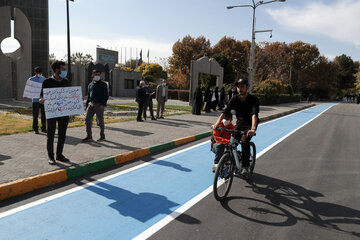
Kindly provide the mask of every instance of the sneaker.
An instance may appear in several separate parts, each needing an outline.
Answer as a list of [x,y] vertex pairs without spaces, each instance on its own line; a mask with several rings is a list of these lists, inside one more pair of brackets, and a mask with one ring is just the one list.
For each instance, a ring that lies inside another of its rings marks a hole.
[[250,179],[250,173],[248,167],[243,167],[241,173],[246,180]]
[[160,119],[164,119],[164,117],[162,116],[159,117]]
[[54,157],[49,157],[48,162],[50,165],[55,165],[56,163]]
[[105,137],[99,137],[101,138],[97,139],[97,142],[104,141],[105,139]]
[[86,138],[82,139],[82,142],[87,142],[93,139],[92,138],[91,136],[87,136]]
[[154,117],[152,117],[151,120],[158,120]]
[[144,122],[144,120],[137,120],[137,122]]
[[70,160],[63,155],[57,155],[56,160],[63,162],[70,162]]
[[212,169],[213,174],[215,172],[218,165],[219,164],[214,164],[213,168]]
[[39,132],[40,131],[36,130],[35,129],[34,134],[39,134]]

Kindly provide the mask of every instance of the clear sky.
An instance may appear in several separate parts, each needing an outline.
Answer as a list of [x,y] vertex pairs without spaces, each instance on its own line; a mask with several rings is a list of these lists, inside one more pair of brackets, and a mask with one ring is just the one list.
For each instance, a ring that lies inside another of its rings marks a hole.
[[[132,50],[132,57],[135,58],[136,48],[143,49],[143,58],[150,48],[150,61],[154,61],[156,57],[169,57],[172,52],[172,45],[178,40],[189,34],[194,37],[203,35],[214,45],[224,36],[230,36],[240,40],[250,40],[251,34],[252,8],[235,8],[227,11],[226,6],[230,5],[249,4],[252,0],[138,0],[134,1],[116,0],[76,0],[70,3],[71,51],[88,53],[95,57],[95,51],[97,44],[105,48],[121,50],[123,47],[123,62],[125,55],[125,47],[127,47],[127,59],[130,58],[130,46]],[[338,55],[345,54],[351,56],[354,61],[360,60],[360,0],[288,0],[283,3],[277,2],[260,6],[256,11],[257,21],[256,30],[273,29],[273,38],[269,38],[269,33],[260,33],[256,35],[256,42],[269,41],[293,42],[299,40],[316,45],[322,54],[331,59]],[[57,58],[63,58],[66,53],[66,0],[49,0],[50,40],[50,53],[54,53]]]

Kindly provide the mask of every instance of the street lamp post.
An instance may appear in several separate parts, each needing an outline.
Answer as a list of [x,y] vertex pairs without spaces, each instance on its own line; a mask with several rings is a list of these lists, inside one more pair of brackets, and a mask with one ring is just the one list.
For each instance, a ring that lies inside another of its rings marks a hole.
[[68,64],[68,75],[67,77],[70,82],[71,82],[72,78],[71,69],[71,60],[70,43],[70,31],[69,14],[69,1],[75,1],[73,0],[66,0],[67,16],[67,46]]
[[[231,9],[237,7],[251,7],[253,10],[252,29],[252,38],[251,47],[250,58],[249,77],[249,84],[250,86],[249,91],[252,92],[253,84],[253,76],[255,52],[255,34],[258,32],[271,32],[271,30],[255,31],[255,12],[257,7],[261,5],[267,4],[275,2],[284,2],[287,0],[274,0],[263,2],[265,1],[260,1],[255,3],[255,0],[252,0],[252,6],[251,4],[245,5],[231,6],[227,6],[227,9]],[[272,36],[271,34],[270,37]]]

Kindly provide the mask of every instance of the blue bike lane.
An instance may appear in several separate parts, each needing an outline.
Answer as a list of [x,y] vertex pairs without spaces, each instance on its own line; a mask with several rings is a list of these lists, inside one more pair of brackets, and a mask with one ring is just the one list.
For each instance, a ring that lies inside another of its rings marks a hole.
[[[190,148],[183,150],[176,154],[172,154],[134,168],[124,172],[93,183],[85,187],[79,187],[74,191],[55,197],[32,206],[0,214],[0,239],[94,239],[130,239],[137,236],[178,209],[186,203],[207,189],[212,185],[213,177],[211,170],[214,156],[207,141]],[[252,140],[256,143],[258,153],[265,150],[275,143],[321,114],[335,104],[327,103],[266,123],[259,125],[257,136]]]

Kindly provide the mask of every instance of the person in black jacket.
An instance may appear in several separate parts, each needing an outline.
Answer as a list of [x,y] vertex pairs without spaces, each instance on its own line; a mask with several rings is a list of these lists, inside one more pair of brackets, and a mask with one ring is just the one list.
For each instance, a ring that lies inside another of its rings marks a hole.
[[220,94],[218,106],[218,109],[221,110],[224,108],[225,104],[224,101],[225,103],[225,90],[223,86],[220,90]]
[[136,89],[136,101],[138,104],[139,105],[138,110],[137,121],[139,122],[143,122],[143,119],[142,121],[141,116],[143,112],[144,105],[146,101],[146,92],[144,88],[145,83],[144,81],[140,81],[139,85]]
[[[71,161],[62,154],[66,136],[66,132],[69,120],[69,116],[65,116],[63,117],[59,117],[55,118],[47,119],[47,124],[48,128],[47,133],[47,150],[49,159],[48,160],[49,164],[54,165],[56,164],[54,157],[54,147],[53,145],[54,141],[54,137],[56,129],[56,123],[58,123],[58,140],[56,154],[56,160],[63,162],[67,162]],[[49,78],[44,80],[42,87],[41,96],[43,96],[43,89],[48,88],[70,87],[70,82],[66,79],[67,74],[65,62],[61,61],[55,61],[51,66],[54,72],[53,76]],[[40,98],[39,101],[42,104],[44,104],[45,100],[44,98]]]
[[106,106],[108,98],[108,88],[106,83],[102,81],[100,76],[102,71],[94,69],[91,77],[92,81],[88,84],[88,91],[86,105],[86,116],[85,120],[87,136],[81,141],[85,142],[91,140],[92,140],[92,127],[93,117],[96,113],[97,118],[99,122],[100,132],[100,138],[96,141],[101,141],[105,140],[104,127],[104,110]]
[[192,114],[195,115],[201,115],[201,111],[203,99],[202,91],[200,86],[198,86],[194,94],[194,99],[192,109]]
[[206,113],[212,112],[211,111],[211,100],[212,96],[210,88],[210,87],[209,85],[206,89],[204,99],[205,105],[205,109],[204,109]]

